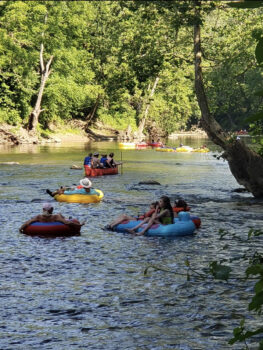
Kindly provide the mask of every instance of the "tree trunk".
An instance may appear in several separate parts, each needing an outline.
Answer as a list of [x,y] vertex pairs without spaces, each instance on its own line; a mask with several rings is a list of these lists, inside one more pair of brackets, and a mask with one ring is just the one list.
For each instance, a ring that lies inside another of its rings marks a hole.
[[36,134],[36,129],[38,124],[39,116],[43,109],[41,109],[41,103],[43,95],[45,85],[51,71],[50,68],[53,59],[53,55],[51,57],[46,65],[44,64],[43,55],[44,46],[41,43],[40,54],[40,63],[41,81],[37,99],[35,106],[29,117],[28,127],[27,128],[32,134]]
[[93,119],[99,104],[100,99],[100,95],[99,94],[96,100],[95,104],[92,110],[88,115],[86,121],[85,130],[89,130],[89,127]]
[[141,138],[143,134],[144,127],[146,122],[149,111],[151,100],[151,99],[153,96],[157,86],[159,79],[159,77],[156,77],[156,78],[151,91],[148,99],[146,105],[145,111],[143,117],[140,122],[138,129],[138,137]]
[[[203,82],[201,60],[201,45],[200,24],[198,23],[194,25],[194,44],[195,66],[195,89],[198,102],[201,112],[201,124],[203,128],[207,133],[209,138],[216,144],[222,147],[224,151],[222,156],[228,161],[231,172],[239,184],[242,185],[257,198],[263,197],[263,158],[252,150],[241,140],[236,139],[236,137],[229,137],[224,131],[211,114],[208,105]],[[201,0],[195,0],[196,10],[196,19],[200,18],[200,12]]]

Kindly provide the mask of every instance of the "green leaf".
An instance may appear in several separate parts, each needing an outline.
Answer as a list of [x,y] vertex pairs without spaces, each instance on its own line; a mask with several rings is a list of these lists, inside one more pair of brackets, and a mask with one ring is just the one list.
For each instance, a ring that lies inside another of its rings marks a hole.
[[255,51],[255,53],[257,61],[259,64],[263,62],[263,38],[262,38],[258,41]]
[[259,111],[261,112],[252,115],[245,119],[246,122],[253,122],[258,121],[263,119],[263,111]]
[[258,281],[255,285],[254,289],[256,293],[259,293],[263,291],[263,279],[262,279]]
[[244,334],[243,335],[245,321],[243,318],[240,322],[240,327],[238,327],[234,328],[233,332],[234,338],[230,339],[228,343],[231,345],[232,345],[236,342],[241,340],[243,338]]
[[232,345],[237,342],[242,342],[246,340],[247,339],[259,334],[263,333],[263,328],[261,327],[258,328],[254,331],[249,331],[243,332],[245,331],[244,324],[245,322],[243,318],[240,322],[240,327],[236,327],[233,331],[234,338],[230,339],[228,343]]
[[263,90],[260,90],[256,92],[255,95],[256,96],[261,96],[259,97],[263,96]]
[[234,8],[245,9],[250,8],[254,8],[263,7],[263,5],[262,1],[245,0],[245,1],[236,2],[232,2],[228,4],[230,7]]
[[262,275],[263,277],[263,265],[259,264],[254,265],[250,266],[249,266],[246,271],[247,278],[250,275]]
[[230,273],[232,269],[228,266],[220,264],[219,265],[216,261],[212,261],[214,262],[210,263],[210,271],[216,280],[217,279],[224,280],[228,280]]
[[185,266],[189,267],[190,265],[190,263],[188,259],[186,260],[185,261]]
[[251,302],[250,302],[248,307],[249,311],[254,310],[258,312],[260,312],[261,309],[263,304],[263,292],[259,292],[261,293],[258,293],[253,297]]
[[257,237],[261,235],[263,235],[263,231],[258,229],[250,229],[248,233],[248,239],[252,237]]

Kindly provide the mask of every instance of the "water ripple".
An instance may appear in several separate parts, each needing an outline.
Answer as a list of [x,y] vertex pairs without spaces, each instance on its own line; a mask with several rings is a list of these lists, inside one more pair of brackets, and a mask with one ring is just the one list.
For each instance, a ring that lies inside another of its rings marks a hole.
[[[71,185],[78,182],[80,174],[68,169],[68,164],[63,163],[63,156],[83,157],[85,152],[78,149],[59,151],[57,164],[36,165],[22,164],[14,170],[11,166],[1,168],[1,236],[0,255],[1,271],[0,326],[1,350],[20,350],[105,349],[109,350],[124,349],[149,349],[153,350],[180,349],[187,350],[228,349],[233,327],[237,326],[246,310],[248,301],[253,293],[253,284],[216,282],[211,279],[203,281],[193,277],[190,282],[186,280],[185,269],[186,258],[199,270],[205,269],[210,261],[231,258],[238,269],[243,271],[239,258],[248,251],[246,237],[249,229],[262,227],[262,201],[252,198],[250,194],[230,192],[237,186],[226,164],[209,155],[160,154],[154,151],[123,153],[126,160],[123,175],[93,178],[93,186],[102,190],[105,194],[104,201],[94,205],[60,203],[54,202],[55,211],[86,221],[80,237],[48,239],[20,235],[18,229],[22,222],[39,213],[42,202],[54,200],[45,193],[46,188],[54,189],[64,184]],[[173,239],[138,237],[104,231],[103,227],[114,217],[125,212],[133,216],[147,210],[149,204],[162,195],[169,195],[173,201],[182,196],[190,203],[192,213],[201,217],[202,225],[194,237],[180,237]],[[223,242],[217,232],[220,228],[238,236],[240,240],[234,240],[228,235]],[[170,274],[151,269],[144,275],[145,267],[156,266],[176,272]],[[139,181],[154,180],[160,182],[162,186],[138,185]],[[248,248],[255,250],[260,242],[256,239]],[[46,151],[40,150],[41,160]],[[223,249],[227,243],[230,249]],[[37,152],[34,156],[37,162]]]

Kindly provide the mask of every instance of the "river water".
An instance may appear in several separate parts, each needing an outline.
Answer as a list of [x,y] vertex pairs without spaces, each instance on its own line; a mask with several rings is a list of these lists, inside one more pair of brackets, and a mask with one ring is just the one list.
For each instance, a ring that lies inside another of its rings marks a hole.
[[[193,277],[187,282],[185,260],[189,259],[192,267],[200,272],[213,260],[237,258],[249,249],[245,241],[250,228],[259,229],[263,226],[262,201],[256,200],[249,194],[232,192],[238,185],[229,170],[227,163],[214,157],[219,154],[217,149],[206,140],[189,138],[182,141],[191,146],[199,146],[205,142],[213,152],[205,154],[197,153],[163,153],[152,150],[118,150],[116,143],[103,142],[99,143],[38,146],[27,145],[0,148],[0,162],[19,162],[19,165],[0,165],[1,179],[1,246],[0,350],[9,350],[120,349],[140,350],[145,349],[178,349],[189,350],[242,348],[240,344],[230,347],[227,342],[231,338],[233,328],[238,326],[243,314],[247,315],[247,322],[252,327],[255,320],[246,310],[253,291],[253,282],[217,282],[209,278],[203,280]],[[25,236],[19,233],[18,229],[22,222],[41,212],[42,202],[54,200],[45,193],[46,188],[55,189],[60,186],[76,184],[83,175],[83,171],[69,169],[72,164],[80,165],[88,152],[96,150],[105,152],[114,151],[117,159],[123,159],[122,174],[93,178],[93,187],[103,190],[105,197],[101,203],[88,205],[84,204],[54,203],[55,210],[65,215],[87,220],[80,237],[48,239]],[[168,195],[173,201],[181,196],[190,204],[192,213],[202,219],[202,225],[195,236],[170,239],[138,237],[102,230],[111,219],[124,212],[135,215],[146,211],[150,202],[158,199],[162,195]],[[223,229],[237,237],[220,240],[219,229]],[[249,247],[250,251],[262,248],[262,239],[257,238]],[[176,272],[172,273],[150,269],[145,275],[143,270],[152,265]],[[142,180],[157,180],[161,185],[137,185]],[[238,260],[234,264],[236,273],[245,269]],[[169,145],[176,146],[180,142],[176,140]]]

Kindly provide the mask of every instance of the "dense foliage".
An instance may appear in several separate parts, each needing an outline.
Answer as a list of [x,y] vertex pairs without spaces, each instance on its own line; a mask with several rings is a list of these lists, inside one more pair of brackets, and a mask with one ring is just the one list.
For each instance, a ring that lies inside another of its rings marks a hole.
[[[54,56],[51,67],[51,73],[46,84],[41,105],[42,111],[39,121],[44,129],[52,121],[65,121],[75,118],[91,123],[97,119],[119,129],[124,129],[130,124],[135,131],[143,117],[147,106],[150,105],[148,116],[148,125],[154,122],[167,134],[197,124],[200,114],[195,96],[194,85],[192,25],[194,20],[191,1],[178,2],[144,1],[89,1],[85,2],[71,1],[0,1],[0,121],[12,124],[26,124],[37,97],[40,84],[40,44],[44,45],[44,61]],[[230,131],[248,127],[249,121],[243,122],[246,118],[262,109],[262,96],[256,93],[263,89],[262,70],[255,60],[255,49],[258,38],[262,37],[263,8],[237,10],[230,8],[223,2],[206,2],[210,5],[203,14],[203,36],[204,59],[203,69],[210,107],[217,120]],[[158,77],[158,82],[154,94],[150,96],[154,83]],[[260,126],[262,121],[256,121]]]

